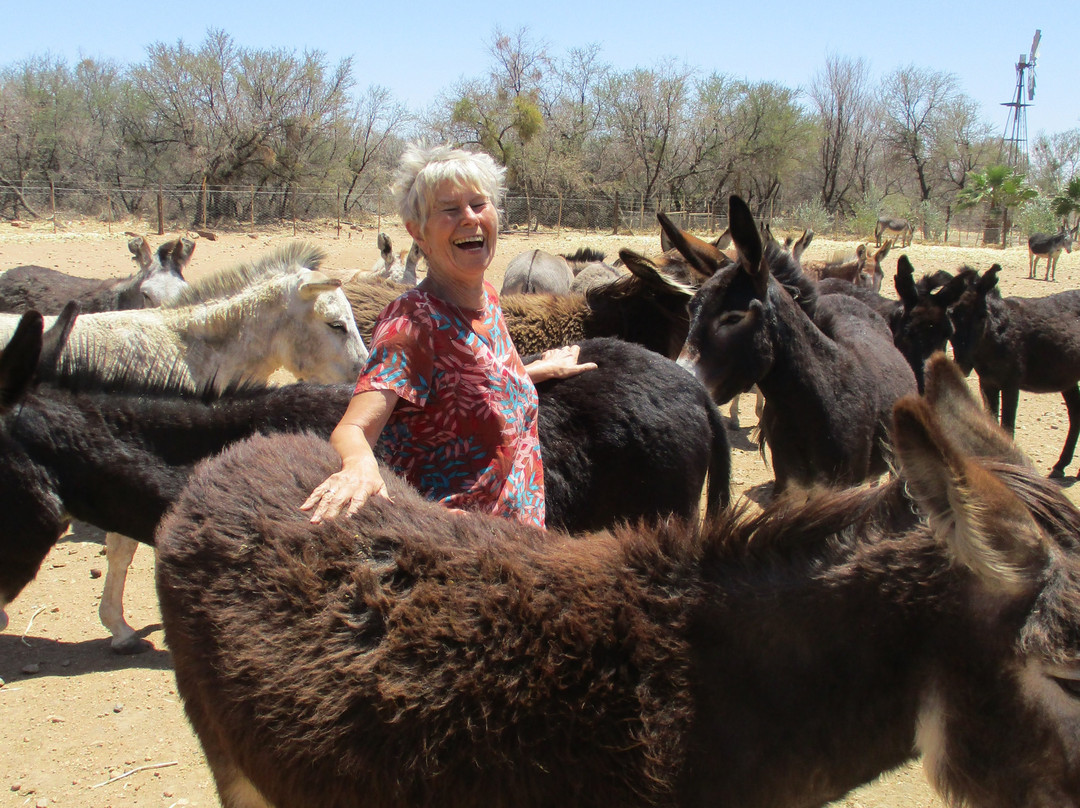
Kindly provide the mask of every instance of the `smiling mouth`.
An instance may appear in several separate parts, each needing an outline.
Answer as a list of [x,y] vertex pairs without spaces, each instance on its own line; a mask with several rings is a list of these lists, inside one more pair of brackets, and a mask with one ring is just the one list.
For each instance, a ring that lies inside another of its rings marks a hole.
[[455,247],[468,251],[477,251],[483,248],[485,241],[483,235],[477,235],[453,241]]

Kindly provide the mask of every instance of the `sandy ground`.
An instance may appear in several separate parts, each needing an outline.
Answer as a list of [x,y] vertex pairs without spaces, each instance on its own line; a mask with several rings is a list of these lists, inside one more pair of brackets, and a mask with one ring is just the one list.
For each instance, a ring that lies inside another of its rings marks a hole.
[[[153,593],[153,555],[144,549],[137,553],[129,578],[126,602],[128,620],[156,649],[135,657],[114,657],[96,615],[105,564],[99,535],[71,534],[52,551],[38,577],[7,610],[12,620],[0,643],[0,806],[136,806],[163,808],[218,805],[212,781],[178,699]],[[120,277],[133,271],[124,231],[149,233],[146,223],[104,224],[69,222],[64,232],[54,233],[51,223],[17,227],[0,221],[0,270],[23,264],[37,264],[88,277]],[[906,250],[918,273],[968,264],[982,270],[997,262],[1003,265],[1001,284],[1004,294],[1036,297],[1080,286],[1080,259],[1063,254],[1054,284],[1027,280],[1027,249],[958,249],[916,244]],[[587,246],[607,252],[610,261],[622,247],[653,255],[659,250],[659,235],[621,236],[566,232],[503,235],[490,277],[498,288],[506,263],[519,251],[536,247],[563,253]],[[1068,423],[1061,397],[1021,394],[1017,440],[1041,468],[1048,470],[1058,456]],[[290,226],[274,232],[220,234],[215,241],[200,237],[188,273],[190,279],[251,259],[295,237]],[[339,236],[334,226],[302,225],[295,236],[321,245],[327,252],[326,270],[343,278],[370,267],[378,255],[375,228],[343,229]],[[855,792],[837,805],[865,808],[941,808],[917,762]],[[741,430],[733,434],[734,492],[758,498],[772,476],[749,436],[754,420],[750,401],[745,402]],[[837,250],[853,251],[855,244],[817,238],[806,257],[827,259]],[[410,246],[403,228],[384,226],[399,251]],[[885,294],[891,294],[896,252],[887,261]],[[154,247],[176,233],[148,236]],[[1076,498],[1070,477],[1069,495]]]

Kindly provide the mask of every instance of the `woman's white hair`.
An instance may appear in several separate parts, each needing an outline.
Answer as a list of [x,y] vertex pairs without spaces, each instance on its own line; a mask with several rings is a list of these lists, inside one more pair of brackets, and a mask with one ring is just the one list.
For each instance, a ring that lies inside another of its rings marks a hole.
[[498,211],[505,193],[505,168],[497,165],[493,158],[484,153],[475,153],[444,145],[431,146],[414,142],[406,147],[395,172],[392,190],[403,223],[411,221],[423,227],[435,201],[435,192],[440,183],[449,181],[459,188],[474,188],[485,194]]

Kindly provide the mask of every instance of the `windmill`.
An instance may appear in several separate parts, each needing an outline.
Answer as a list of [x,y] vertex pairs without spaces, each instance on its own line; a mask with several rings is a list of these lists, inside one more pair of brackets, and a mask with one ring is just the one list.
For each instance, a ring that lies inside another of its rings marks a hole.
[[1033,38],[1029,55],[1020,54],[1016,65],[1017,79],[1013,100],[1002,104],[1010,108],[1002,142],[1003,161],[1008,165],[1020,171],[1025,171],[1028,163],[1027,140],[1028,135],[1026,108],[1031,106],[1035,95],[1036,79],[1035,69],[1041,38],[1041,29],[1037,29]]

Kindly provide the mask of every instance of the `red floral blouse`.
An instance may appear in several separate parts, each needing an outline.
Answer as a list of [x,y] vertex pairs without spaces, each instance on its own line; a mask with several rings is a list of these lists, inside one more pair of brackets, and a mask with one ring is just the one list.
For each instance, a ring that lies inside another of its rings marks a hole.
[[494,288],[485,283],[485,308],[479,313],[462,309],[416,288],[389,304],[377,321],[369,358],[360,375],[354,391],[391,390],[400,397],[375,448],[377,456],[429,498],[451,507],[497,514],[544,527],[545,513],[544,485],[537,425],[538,395],[509,336]]

